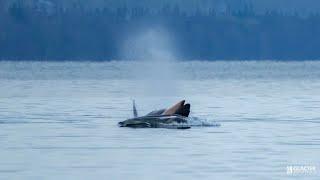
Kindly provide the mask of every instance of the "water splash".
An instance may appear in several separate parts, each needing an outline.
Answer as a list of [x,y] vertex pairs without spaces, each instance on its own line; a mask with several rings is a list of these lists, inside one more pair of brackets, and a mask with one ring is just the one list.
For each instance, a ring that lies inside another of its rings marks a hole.
[[195,126],[204,127],[217,127],[221,126],[220,124],[212,120],[209,120],[204,118],[192,117],[188,117],[188,125],[190,126],[197,127]]

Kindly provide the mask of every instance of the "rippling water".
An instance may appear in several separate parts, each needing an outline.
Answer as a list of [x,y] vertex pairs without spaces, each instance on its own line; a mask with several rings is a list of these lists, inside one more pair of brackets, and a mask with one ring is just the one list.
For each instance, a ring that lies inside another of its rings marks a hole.
[[[145,62],[98,62],[0,62],[0,179],[166,179],[289,179],[296,178],[320,179],[320,62],[196,62],[179,62],[171,65],[174,77],[162,79],[161,70],[156,71],[157,75],[150,78],[144,78]],[[119,128],[116,123],[132,116],[131,99],[136,99],[139,113],[142,115],[152,110],[169,106],[181,99],[185,99],[192,104],[192,116],[220,123],[221,127],[194,127],[188,130],[156,129],[141,129]],[[304,175],[287,175],[286,168],[292,165],[307,165],[316,166],[317,173]]]

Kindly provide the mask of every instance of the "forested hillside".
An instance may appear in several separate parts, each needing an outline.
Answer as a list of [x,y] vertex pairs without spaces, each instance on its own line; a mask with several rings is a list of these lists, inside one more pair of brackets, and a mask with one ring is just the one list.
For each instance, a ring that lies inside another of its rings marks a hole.
[[278,10],[267,10],[263,13],[256,11],[252,3],[243,3],[235,8],[231,4],[221,3],[216,6],[209,3],[205,10],[199,8],[189,12],[185,6],[181,7],[177,4],[161,4],[157,8],[127,5],[101,6],[97,8],[87,8],[86,3],[74,3],[67,8],[50,1],[37,1],[37,3],[30,3],[31,1],[18,1],[11,3],[1,2],[3,6],[0,12],[0,59],[6,60],[101,60],[122,59],[123,42],[133,32],[143,28],[158,27],[164,28],[171,34],[176,45],[179,50],[180,59],[204,59],[208,60],[223,59],[272,59],[293,60],[320,59],[319,47],[320,43],[320,15],[316,13],[310,13],[302,15],[298,12],[294,13],[283,12]]

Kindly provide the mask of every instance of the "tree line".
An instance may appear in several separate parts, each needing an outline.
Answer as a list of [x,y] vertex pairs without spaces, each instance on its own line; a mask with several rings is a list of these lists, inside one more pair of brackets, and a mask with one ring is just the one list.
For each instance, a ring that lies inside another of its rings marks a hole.
[[[65,9],[49,5],[42,7],[33,7],[27,6],[21,1],[17,1],[4,10],[0,10],[0,60],[111,60],[123,58],[122,51],[123,43],[129,34],[142,28],[162,26],[169,30],[179,50],[179,58],[189,60],[193,59],[202,60],[272,60],[309,60],[320,59],[320,14],[311,14],[307,16],[301,16],[297,14],[285,14],[278,11],[268,11],[263,14],[256,14],[250,4],[239,10],[231,10],[227,8],[222,12],[213,8],[205,12],[199,11],[189,14],[180,10],[179,6],[172,6],[168,5],[161,7],[157,10],[152,10],[145,8],[132,8],[122,7],[111,10],[106,8],[87,11],[81,6],[76,5],[69,9]],[[134,59],[136,57],[126,57]]]

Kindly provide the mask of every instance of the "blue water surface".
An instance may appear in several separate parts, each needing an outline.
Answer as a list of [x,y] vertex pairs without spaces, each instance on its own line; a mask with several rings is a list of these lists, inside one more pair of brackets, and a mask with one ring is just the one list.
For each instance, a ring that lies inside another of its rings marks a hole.
[[[126,61],[97,62],[17,62],[1,61],[0,69],[0,179],[53,179],[160,179],[294,179],[319,179],[320,165],[320,61],[293,62],[257,61],[240,62],[234,61],[203,62],[198,61],[155,63]],[[132,117],[132,99],[136,100],[139,114],[143,115],[153,110],[169,106],[184,98],[192,105],[192,116],[205,120],[220,123],[221,127],[193,127],[188,130],[158,129],[141,129],[119,128],[116,123]],[[317,167],[316,173],[291,175],[287,173],[287,165],[308,165]]]

